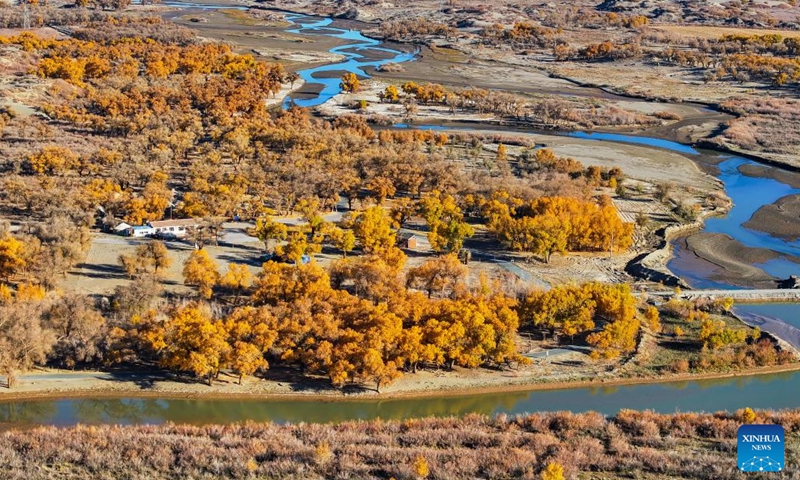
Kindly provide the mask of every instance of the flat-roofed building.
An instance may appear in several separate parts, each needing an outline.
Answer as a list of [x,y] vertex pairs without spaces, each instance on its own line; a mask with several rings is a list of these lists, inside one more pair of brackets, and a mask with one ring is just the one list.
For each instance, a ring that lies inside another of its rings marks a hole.
[[183,238],[187,236],[189,232],[199,227],[200,225],[195,219],[174,219],[172,220],[165,220],[148,222],[148,226],[155,230],[154,235],[165,237]]

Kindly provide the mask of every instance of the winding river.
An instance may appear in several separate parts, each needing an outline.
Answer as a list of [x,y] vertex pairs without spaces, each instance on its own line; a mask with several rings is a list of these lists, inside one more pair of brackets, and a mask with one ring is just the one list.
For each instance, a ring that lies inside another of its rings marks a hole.
[[[310,98],[299,98],[287,97],[284,103],[285,107],[292,104],[302,107],[314,107],[322,104],[341,92],[340,85],[340,79],[344,72],[353,73],[361,77],[369,77],[364,68],[377,67],[390,63],[403,63],[414,59],[415,53],[404,52],[384,47],[381,41],[365,37],[360,31],[335,28],[330,26],[334,20],[330,18],[318,18],[297,14],[286,15],[287,20],[298,27],[287,31],[290,33],[308,35],[324,35],[348,41],[347,44],[329,49],[330,53],[341,55],[345,57],[344,61],[299,71],[297,72],[305,82],[322,86],[322,91]],[[369,60],[365,58],[368,52],[375,56],[386,57],[379,60]]]
[[[25,425],[41,424],[70,425],[81,423],[147,424],[168,422],[189,423],[225,423],[245,421],[308,422],[335,422],[353,419],[398,419],[427,416],[460,415],[473,412],[487,414],[507,413],[514,414],[546,410],[596,411],[612,414],[623,408],[652,409],[660,412],[733,410],[747,406],[758,408],[783,408],[800,407],[800,372],[669,383],[555,390],[406,399],[306,401],[301,400],[153,399],[120,398],[39,400],[0,402],[0,424]],[[615,134],[575,132],[569,135],[604,142],[625,142],[672,150],[690,156],[703,154],[717,157],[720,172],[719,177],[735,206],[726,217],[709,219],[704,231],[727,234],[747,246],[768,248],[784,254],[800,254],[800,245],[747,229],[742,226],[758,208],[783,196],[800,192],[777,180],[744,176],[738,170],[741,165],[754,162],[740,157],[696,150],[688,146],[660,139]],[[296,34],[333,36],[350,42],[329,51],[345,56],[345,61],[299,71],[306,84],[320,84],[319,96],[287,98],[286,102],[308,107],[323,103],[339,92],[339,78],[344,70],[366,77],[365,68],[414,60],[414,54],[388,48],[356,31],[332,27],[330,19],[291,14],[286,18],[295,25],[289,31]],[[695,287],[732,288],[710,279],[710,273],[693,269],[689,255],[678,248],[668,267]],[[735,307],[739,313],[781,319],[800,328],[800,305],[743,305]],[[798,265],[780,258],[759,266],[772,275],[783,277],[796,271]],[[173,2],[168,5],[190,8],[226,8],[216,6]]]

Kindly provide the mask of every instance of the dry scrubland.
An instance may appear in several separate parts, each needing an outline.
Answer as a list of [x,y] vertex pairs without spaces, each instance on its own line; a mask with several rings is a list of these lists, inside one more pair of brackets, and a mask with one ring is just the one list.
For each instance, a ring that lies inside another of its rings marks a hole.
[[[796,95],[799,78],[796,56],[800,8],[794,2],[676,1],[663,0],[643,2],[611,1],[601,2],[502,3],[489,7],[479,2],[462,2],[445,6],[423,1],[400,4],[383,3],[379,8],[367,2],[354,2],[345,7],[332,2],[294,2],[292,6],[375,23],[371,33],[392,40],[428,47],[418,65],[408,65],[408,76],[432,82],[463,84],[452,72],[487,69],[495,74],[479,75],[462,74],[473,85],[529,92],[532,79],[540,77],[541,71],[626,94],[652,99],[706,102],[740,118],[734,120],[719,118],[713,120],[726,122],[711,142],[718,146],[767,157],[796,167],[800,141],[785,132],[797,131]],[[508,66],[517,69],[508,85],[493,84],[492,76]],[[717,130],[709,124],[701,130],[706,136]],[[546,81],[533,88],[547,91]],[[513,79],[527,74],[528,82]],[[380,74],[387,78],[396,74]]]
[[[786,463],[795,466],[800,452],[800,411],[756,412],[746,409],[732,413],[705,414],[685,413],[663,415],[650,412],[623,411],[610,419],[595,413],[577,414],[559,413],[490,418],[474,415],[461,418],[396,421],[349,422],[337,425],[300,424],[296,425],[251,424],[231,426],[141,426],[137,427],[85,426],[63,429],[48,427],[0,433],[0,461],[4,466],[4,477],[10,480],[59,478],[66,480],[87,478],[108,479],[236,478],[241,479],[289,478],[436,479],[598,479],[629,478],[655,480],[692,479],[702,480],[767,479],[776,474],[740,474],[736,468],[736,431],[742,423],[771,423],[783,425],[786,431]],[[797,478],[789,473],[783,478]]]

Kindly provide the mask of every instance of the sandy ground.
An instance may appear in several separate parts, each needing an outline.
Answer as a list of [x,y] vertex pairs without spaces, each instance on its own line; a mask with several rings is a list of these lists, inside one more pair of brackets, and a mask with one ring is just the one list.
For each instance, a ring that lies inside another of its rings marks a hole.
[[0,389],[0,401],[38,398],[103,397],[208,398],[233,398],[262,397],[330,400],[335,399],[348,399],[422,397],[575,388],[598,386],[607,387],[625,385],[725,378],[796,371],[800,368],[797,364],[758,368],[729,373],[662,375],[650,378],[644,377],[621,378],[599,363],[586,364],[584,354],[574,352],[542,360],[538,363],[515,370],[498,371],[481,369],[469,371],[458,368],[452,372],[430,370],[406,375],[377,393],[370,385],[346,392],[330,387],[327,379],[306,379],[302,384],[283,379],[246,378],[241,386],[237,384],[238,378],[223,374],[213,386],[201,382],[137,373],[74,372],[47,370],[23,375],[19,384],[12,389]]
[[[574,158],[588,166],[595,165],[609,168],[617,166],[621,168],[627,176],[650,183],[671,182],[687,187],[695,188],[705,192],[722,190],[718,180],[702,171],[694,162],[682,155],[674,152],[643,146],[580,139],[554,135],[536,134],[513,130],[492,130],[490,126],[480,127],[480,134],[495,134],[529,138],[538,145],[547,146],[559,155]],[[368,100],[369,104],[366,110],[361,112],[366,115],[377,115],[393,117],[397,123],[405,121],[403,105],[383,103],[378,99],[377,94],[385,89],[388,83],[380,82],[370,82],[363,90],[355,93],[343,93],[335,96],[319,108],[320,113],[327,116],[336,116],[355,113],[350,105],[362,99]],[[491,120],[493,116],[458,110],[454,115],[446,106],[430,106],[420,105],[413,118],[415,126],[444,121],[449,122],[479,122]]]
[[295,82],[293,87],[291,84],[283,84],[280,91],[273,96],[266,99],[264,103],[268,106],[281,105],[286,97],[292,93],[296,92],[301,91],[305,83],[302,79]]
[[[133,255],[137,246],[153,240],[145,239],[136,239],[103,233],[95,233],[85,261],[69,272],[62,284],[63,290],[94,295],[110,295],[116,287],[128,285],[131,281],[120,265],[118,259],[121,254]],[[252,225],[244,223],[229,223],[220,246],[209,245],[204,247],[216,264],[223,275],[231,263],[247,265],[254,278],[262,271],[262,262],[260,258],[264,252],[262,243],[245,233]],[[467,280],[468,284],[477,286],[482,273],[488,278],[501,280],[513,291],[527,291],[537,285],[538,278],[523,278],[516,269],[508,267],[507,262],[493,262],[488,258],[486,261],[475,260],[470,263],[470,274]],[[193,246],[183,242],[170,241],[166,243],[172,264],[159,274],[164,288],[172,293],[190,294],[194,289],[183,284],[182,266],[194,250]],[[424,239],[416,250],[406,252],[408,256],[406,268],[417,267],[435,255]],[[328,249],[315,256],[315,261],[324,267],[341,258],[340,253],[332,249]],[[277,218],[285,223],[297,223],[297,219],[287,218]],[[424,231],[405,229],[425,239]]]
[[[137,246],[153,240],[137,239],[102,233],[95,233],[85,261],[70,272],[62,285],[65,290],[88,294],[110,294],[118,286],[126,285],[131,281],[119,264],[118,258],[122,254],[133,255]],[[263,252],[263,245],[256,238],[242,242],[235,247],[210,245],[205,247],[217,264],[220,272],[224,273],[230,263],[247,264],[253,274],[257,274],[261,266],[259,257]],[[193,246],[183,242],[167,241],[167,246],[171,260],[171,266],[161,273],[164,285],[167,290],[179,293],[190,293],[190,288],[183,285],[182,269],[185,261],[194,250]],[[237,233],[237,228],[231,227],[231,234]]]
[[768,233],[773,236],[785,239],[789,241],[794,241],[800,238],[800,195],[790,195],[782,198],[772,204],[763,206],[758,210],[754,214],[749,221],[743,224],[745,227]]
[[[326,36],[314,36],[300,35],[286,32],[286,24],[274,22],[257,22],[253,24],[245,24],[241,18],[234,17],[219,10],[188,9],[162,13],[163,18],[196,31],[200,36],[230,43],[238,47],[237,52],[260,54],[263,50],[267,59],[273,60],[276,53],[286,56],[278,59],[291,71],[301,65],[304,69],[308,63],[317,64],[329,63],[329,49],[349,42],[344,40]],[[298,55],[295,59],[290,55]]]
[[550,285],[573,284],[578,284],[591,281],[607,283],[630,282],[634,280],[624,272],[625,265],[636,256],[638,252],[630,251],[622,253],[615,253],[614,255],[586,253],[572,253],[566,256],[553,255],[549,264],[531,258],[526,262],[517,262],[519,266],[537,277],[545,279]]
[[459,87],[471,87],[511,91],[518,93],[551,93],[565,95],[604,97],[604,93],[596,89],[590,91],[568,81],[552,77],[544,70],[517,65],[483,61],[452,50],[432,50],[424,47],[415,61],[402,64],[403,73],[375,72],[374,77],[389,80],[401,79],[443,84]]
[[699,233],[688,237],[684,240],[687,248],[699,258],[714,265],[718,268],[711,277],[714,280],[741,286],[752,286],[760,288],[775,288],[775,282],[773,277],[754,265],[766,262],[780,257],[779,253],[767,249],[746,247],[725,234],[705,233]]
[[542,139],[544,144],[560,156],[573,157],[588,166],[593,165],[608,167],[619,166],[625,174],[633,178],[653,183],[664,182],[676,182],[683,186],[696,188],[705,191],[722,191],[719,182],[715,178],[702,172],[696,164],[687,158],[677,153],[645,147],[607,142],[602,143],[589,140],[582,141],[565,137],[552,136]]
[[793,38],[800,37],[800,32],[793,30],[759,29],[730,27],[720,27],[704,25],[659,25],[652,28],[656,30],[665,31],[695,38],[718,39],[725,35],[779,35],[784,38]]
[[[80,393],[100,392],[107,393],[143,393],[166,396],[237,395],[298,395],[342,396],[342,391],[331,387],[327,378],[298,377],[296,373],[289,369],[279,368],[266,373],[265,378],[246,378],[242,385],[237,385],[238,377],[222,374],[217,382],[210,387],[201,381],[178,379],[171,375],[149,372],[133,373],[75,372],[52,370],[33,372],[22,376],[18,385],[11,389],[0,389],[0,400],[12,396],[32,396],[37,394]],[[382,388],[381,396],[396,396],[412,394],[424,395],[473,389],[489,390],[552,383],[566,383],[594,379],[611,380],[615,375],[606,372],[606,364],[602,362],[592,362],[585,353],[559,349],[552,357],[536,358],[531,365],[523,366],[516,370],[468,369],[456,368],[452,371],[440,370],[421,370],[414,374],[406,374],[391,385]],[[372,385],[365,385],[365,389],[354,391],[353,396],[376,395]]]
[[721,184],[716,178],[704,173],[692,160],[675,152],[643,146],[609,142],[601,142],[555,135],[535,134],[528,134],[540,145],[551,149],[560,156],[573,157],[588,166],[595,165],[610,168],[617,166],[629,177],[650,183],[675,182],[684,187],[692,187],[705,192],[722,190]]
[[324,52],[298,52],[290,49],[268,48],[254,48],[254,52],[268,60],[295,63],[307,63],[322,64],[341,62],[345,57],[341,55]]
[[[373,115],[391,117],[395,123],[403,123],[408,120],[406,115],[404,106],[400,103],[381,102],[379,95],[392,83],[372,80],[362,83],[362,88],[354,93],[341,93],[333,97],[327,102],[316,108],[321,115],[328,117],[335,117],[348,114],[359,113],[365,115]],[[413,116],[413,124],[420,124],[446,122],[492,122],[496,120],[496,116],[492,114],[482,114],[458,109],[454,114],[446,105],[425,105],[419,104],[416,112]],[[365,110],[354,110],[351,105],[357,104],[361,100],[365,100],[369,103]]]

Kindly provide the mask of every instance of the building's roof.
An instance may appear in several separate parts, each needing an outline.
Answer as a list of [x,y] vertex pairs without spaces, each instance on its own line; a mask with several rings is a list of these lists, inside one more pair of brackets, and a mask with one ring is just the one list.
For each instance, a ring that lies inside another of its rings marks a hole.
[[131,228],[135,231],[150,230],[154,230],[154,228],[149,226],[135,226]]
[[198,221],[191,219],[175,219],[171,220],[153,221],[147,223],[154,228],[175,227],[194,227],[199,225]]
[[126,230],[132,227],[132,226],[124,222],[121,222],[113,228],[113,229],[117,231]]
[[410,240],[413,239],[421,240],[423,238],[419,235],[414,233],[408,232],[406,233],[401,233],[398,237],[401,241],[405,242]]

